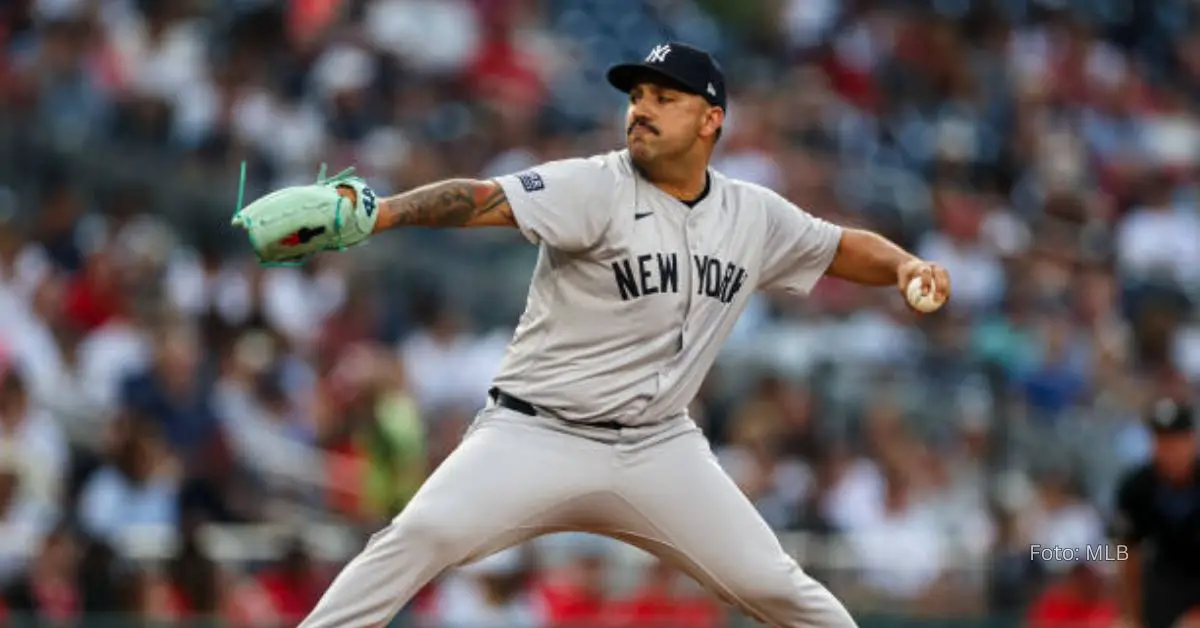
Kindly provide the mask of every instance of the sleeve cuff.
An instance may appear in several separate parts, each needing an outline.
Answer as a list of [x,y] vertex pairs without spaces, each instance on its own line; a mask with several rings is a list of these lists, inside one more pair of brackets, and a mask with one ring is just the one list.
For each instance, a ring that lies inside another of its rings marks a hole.
[[803,274],[798,285],[793,288],[801,295],[809,295],[828,270],[836,256],[844,231],[841,226],[822,220],[819,224],[820,236],[825,242],[824,247],[812,268],[812,272]]

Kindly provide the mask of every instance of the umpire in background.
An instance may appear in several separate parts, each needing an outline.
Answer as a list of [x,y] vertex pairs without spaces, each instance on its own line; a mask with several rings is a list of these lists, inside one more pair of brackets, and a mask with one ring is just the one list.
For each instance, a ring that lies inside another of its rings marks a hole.
[[1119,484],[1117,498],[1117,541],[1128,546],[1128,559],[1120,563],[1121,584],[1128,621],[1143,628],[1171,628],[1189,611],[1200,608],[1200,451],[1197,439],[1196,418],[1191,407],[1165,398],[1154,404],[1147,419],[1154,438],[1152,459],[1129,472]]

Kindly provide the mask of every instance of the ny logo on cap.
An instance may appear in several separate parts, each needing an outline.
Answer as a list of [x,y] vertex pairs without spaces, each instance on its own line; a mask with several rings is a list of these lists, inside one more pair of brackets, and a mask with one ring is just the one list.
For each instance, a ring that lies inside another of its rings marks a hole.
[[644,62],[651,63],[662,63],[670,53],[671,49],[669,45],[663,44],[655,47],[646,58]]
[[716,90],[713,84],[709,82],[706,89],[707,93],[715,98],[717,95]]

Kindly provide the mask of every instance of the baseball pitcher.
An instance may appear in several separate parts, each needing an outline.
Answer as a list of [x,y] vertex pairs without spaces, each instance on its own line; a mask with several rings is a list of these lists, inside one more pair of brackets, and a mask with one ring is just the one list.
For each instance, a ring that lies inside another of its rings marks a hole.
[[727,111],[723,72],[710,54],[678,42],[656,46],[642,63],[618,65],[608,72],[609,83],[628,95],[626,149],[604,155],[546,163],[521,173],[490,180],[446,180],[382,200],[350,172],[267,195],[235,214],[234,224],[245,229],[262,263],[295,263],[319,251],[343,249],[389,229],[408,227],[514,227],[540,249],[526,307],[483,409],[454,453],[434,472],[408,506],[347,565],[302,626],[306,628],[350,628],[384,626],[424,585],[445,571],[545,533],[587,531],[627,542],[672,563],[744,613],[773,627],[854,626],[843,605],[784,552],[774,533],[721,468],[686,409],[754,290],[767,290],[806,295],[825,274],[869,286],[894,286],[940,305],[949,297],[950,280],[942,267],[916,258],[877,234],[838,226],[812,216],[768,189],[724,176],[708,166]]

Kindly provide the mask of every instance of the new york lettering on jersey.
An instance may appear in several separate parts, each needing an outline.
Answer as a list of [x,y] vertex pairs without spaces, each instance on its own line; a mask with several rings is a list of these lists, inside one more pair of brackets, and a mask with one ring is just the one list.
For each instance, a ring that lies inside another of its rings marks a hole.
[[[675,253],[658,253],[638,255],[634,258],[625,258],[611,263],[616,287],[621,299],[626,301],[656,294],[677,294],[679,290],[679,255]],[[693,261],[695,294],[715,299],[724,304],[731,303],[745,284],[748,274],[745,268],[733,263],[723,261],[714,256],[693,255]]]
[[661,293],[678,294],[679,290],[678,261],[678,253],[659,253],[637,255],[635,259],[625,258],[611,263],[617,289],[623,301]]
[[696,283],[696,294],[717,299],[722,303],[728,304],[735,298],[744,285],[748,275],[746,269],[736,264],[723,261],[714,256],[707,256],[695,255]]

